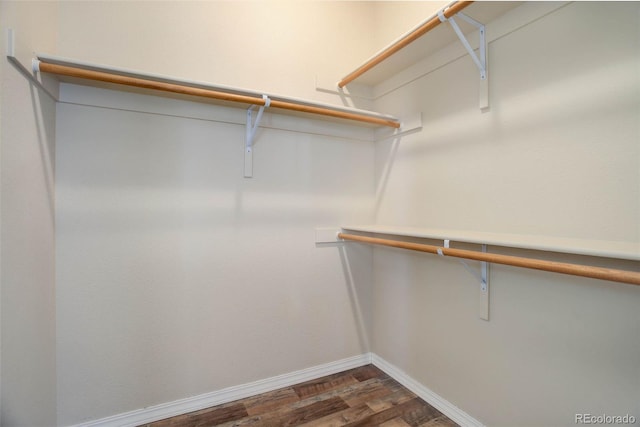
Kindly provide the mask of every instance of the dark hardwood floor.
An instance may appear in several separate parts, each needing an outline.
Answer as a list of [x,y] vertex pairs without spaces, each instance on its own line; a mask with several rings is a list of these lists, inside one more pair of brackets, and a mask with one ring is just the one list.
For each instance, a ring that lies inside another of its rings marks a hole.
[[259,395],[145,425],[145,427],[264,426],[274,427],[287,426],[327,426],[442,427],[452,427],[458,425],[374,366],[365,366]]

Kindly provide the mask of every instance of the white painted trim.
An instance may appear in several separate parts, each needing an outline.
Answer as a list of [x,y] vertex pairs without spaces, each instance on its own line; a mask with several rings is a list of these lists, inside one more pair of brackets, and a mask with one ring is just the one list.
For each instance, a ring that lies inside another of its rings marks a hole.
[[484,427],[483,424],[414,379],[399,368],[373,353],[366,353],[360,355],[336,361],[249,383],[230,387],[216,391],[124,413],[72,426],[73,427],[132,427],[226,403],[333,374],[366,365],[371,363],[377,367],[455,422],[464,427]]
[[74,427],[120,427],[135,426],[187,413],[249,397],[325,376],[366,365],[371,363],[371,353],[359,355],[340,360],[245,384],[239,385],[200,395],[108,417],[75,425]]
[[379,356],[371,353],[371,363],[383,371],[388,375],[410,390],[431,405],[462,427],[485,427],[482,423],[474,418],[414,379],[399,368],[388,362]]

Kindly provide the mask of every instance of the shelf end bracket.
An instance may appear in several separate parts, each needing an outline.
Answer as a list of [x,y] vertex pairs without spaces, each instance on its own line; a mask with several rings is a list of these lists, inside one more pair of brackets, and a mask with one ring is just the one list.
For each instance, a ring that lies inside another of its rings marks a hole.
[[[469,55],[478,68],[480,76],[480,100],[479,105],[481,110],[487,110],[489,106],[488,91],[488,70],[487,51],[486,30],[485,25],[475,20],[464,13],[460,12],[448,18],[444,14],[443,10],[439,10],[438,15],[441,22],[449,22]],[[465,21],[477,28],[479,32],[479,44],[478,53],[477,55],[454,18],[458,16]]]
[[[475,271],[462,259],[457,259],[471,275],[478,280],[480,284],[479,289],[478,312],[481,319],[488,321],[489,319],[489,262],[484,261],[480,261],[480,274]],[[444,256],[444,249],[450,248],[450,240],[447,239],[443,241],[443,248],[438,248],[437,252],[439,256]],[[487,245],[482,243],[482,252],[487,253]]]
[[270,107],[270,99],[267,95],[263,95],[264,105],[260,106],[254,122],[253,117],[253,109],[257,106],[253,105],[247,109],[246,118],[245,146],[244,155],[244,177],[249,178],[253,177],[253,144],[257,129],[263,116],[265,108]]
[[[481,260],[481,280],[480,287],[479,310],[479,315],[481,319],[488,321],[489,319],[489,263]],[[487,252],[487,245],[483,243],[482,248],[482,252]]]

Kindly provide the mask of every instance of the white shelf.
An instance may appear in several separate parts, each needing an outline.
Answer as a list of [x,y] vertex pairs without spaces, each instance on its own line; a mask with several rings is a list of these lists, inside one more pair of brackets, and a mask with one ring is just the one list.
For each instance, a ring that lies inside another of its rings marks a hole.
[[[271,101],[281,101],[298,105],[325,109],[389,121],[399,121],[396,117],[372,111],[353,108],[345,106],[314,101],[261,91],[199,81],[184,79],[158,74],[93,63],[46,54],[38,53],[36,58],[46,63],[71,67],[87,70],[107,73],[153,81],[178,85],[193,88],[205,89],[237,95],[259,98],[266,94]],[[78,84],[86,84],[103,87],[104,83],[80,78],[61,76],[57,76],[60,81]],[[353,118],[352,123],[362,126],[371,126],[380,127],[380,124],[371,124],[357,121]],[[287,114],[302,114],[319,115],[309,112],[295,112],[287,111]],[[237,104],[233,102],[219,101],[223,104]],[[342,118],[338,120],[349,120]],[[285,111],[280,108],[280,112]]]
[[402,227],[397,227],[378,225],[354,225],[352,226],[342,226],[342,230],[372,233],[440,240],[446,239],[457,242],[492,245],[505,247],[555,252],[640,261],[640,243],[614,241],[592,240],[531,235],[509,234],[457,230]]

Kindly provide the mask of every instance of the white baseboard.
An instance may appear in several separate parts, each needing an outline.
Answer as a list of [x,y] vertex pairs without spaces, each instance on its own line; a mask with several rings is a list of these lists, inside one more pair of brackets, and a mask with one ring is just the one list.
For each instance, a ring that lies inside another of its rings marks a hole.
[[462,427],[485,427],[482,423],[477,420],[417,381],[397,367],[375,354],[371,354],[371,363],[383,371],[388,375],[410,390],[431,405]]
[[131,427],[140,425],[226,403],[289,386],[365,365],[371,363],[371,353],[364,354],[321,365],[273,377],[196,396],[128,412],[84,423],[78,424],[74,427]]
[[481,423],[457,407],[409,376],[402,370],[373,353],[364,354],[293,372],[196,396],[145,408],[75,425],[74,427],[132,427],[226,403],[333,374],[366,365],[371,363],[380,369],[451,419],[463,427],[485,427]]

